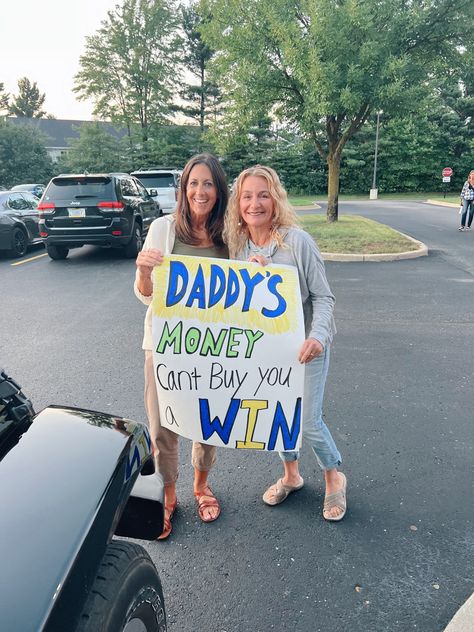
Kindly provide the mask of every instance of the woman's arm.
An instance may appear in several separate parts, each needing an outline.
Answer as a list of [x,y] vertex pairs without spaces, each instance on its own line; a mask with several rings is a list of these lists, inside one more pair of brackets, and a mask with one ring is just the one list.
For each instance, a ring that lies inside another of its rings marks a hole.
[[134,285],[134,293],[139,300],[146,305],[150,305],[152,300],[153,286],[152,272],[154,267],[161,264],[167,249],[173,246],[167,243],[171,238],[174,242],[174,233],[170,235],[170,224],[166,222],[162,217],[154,221],[151,225],[145,240],[142,250],[138,253],[136,261],[136,275]]
[[333,314],[335,303],[335,298],[330,288],[326,277],[323,259],[319,250],[311,236],[301,229],[297,234],[294,247],[296,262],[299,272],[303,276],[312,304],[313,314],[310,333],[307,340],[312,339],[320,343],[323,349],[330,341],[333,334]]

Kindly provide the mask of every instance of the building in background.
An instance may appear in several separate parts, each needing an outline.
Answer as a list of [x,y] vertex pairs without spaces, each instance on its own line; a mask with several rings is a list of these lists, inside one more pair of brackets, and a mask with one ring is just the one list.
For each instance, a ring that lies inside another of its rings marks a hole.
[[[7,121],[19,125],[30,125],[35,127],[47,138],[46,150],[52,161],[55,162],[70,151],[70,139],[79,137],[79,129],[82,124],[91,124],[91,121],[71,120],[63,120],[43,118],[7,117]],[[99,125],[103,126],[105,131],[120,140],[126,133],[125,129],[119,130],[107,122],[98,122]]]

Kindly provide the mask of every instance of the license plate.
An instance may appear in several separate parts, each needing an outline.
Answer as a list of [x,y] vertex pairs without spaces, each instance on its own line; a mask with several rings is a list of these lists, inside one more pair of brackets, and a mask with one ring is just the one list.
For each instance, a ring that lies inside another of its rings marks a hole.
[[68,213],[69,217],[77,218],[81,218],[85,217],[85,213],[86,209],[84,208],[68,208]]

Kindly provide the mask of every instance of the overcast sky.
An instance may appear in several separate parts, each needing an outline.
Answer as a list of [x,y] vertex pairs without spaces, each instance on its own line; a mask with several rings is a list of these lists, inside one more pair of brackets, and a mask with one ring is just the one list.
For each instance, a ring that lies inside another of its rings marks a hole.
[[72,89],[74,84],[74,75],[79,71],[79,57],[84,51],[86,36],[94,34],[109,11],[117,4],[117,0],[6,0],[2,5],[0,16],[0,82],[4,83],[6,92],[17,94],[18,90],[17,83],[19,78],[26,76],[31,81],[36,83],[41,93],[45,93],[46,97],[43,110],[59,119],[92,120],[92,103],[77,101]]

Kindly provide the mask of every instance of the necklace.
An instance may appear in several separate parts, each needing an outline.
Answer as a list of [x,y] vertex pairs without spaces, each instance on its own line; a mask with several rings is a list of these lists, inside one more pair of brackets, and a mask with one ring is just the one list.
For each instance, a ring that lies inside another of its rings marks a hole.
[[274,243],[272,239],[267,245],[261,246],[255,244],[249,237],[248,242],[248,247],[250,252],[254,254],[258,254],[263,256],[266,258],[270,258],[272,253],[274,249]]

